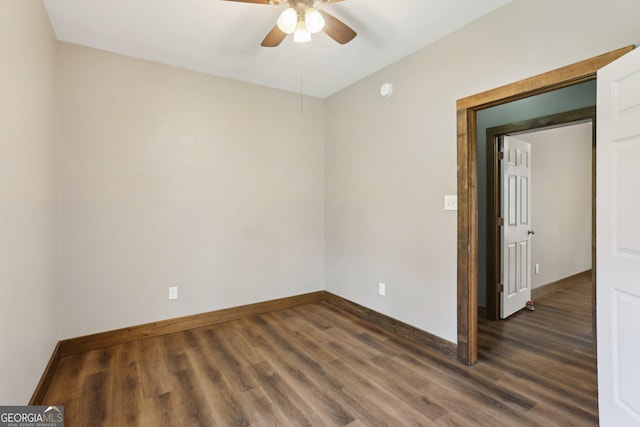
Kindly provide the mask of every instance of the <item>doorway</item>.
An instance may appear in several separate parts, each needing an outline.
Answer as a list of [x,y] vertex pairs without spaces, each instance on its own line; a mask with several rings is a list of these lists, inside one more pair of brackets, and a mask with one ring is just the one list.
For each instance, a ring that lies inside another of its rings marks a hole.
[[458,360],[466,364],[473,364],[477,362],[477,326],[478,236],[477,177],[476,112],[482,109],[516,100],[595,79],[598,70],[632,50],[633,45],[549,72],[469,97],[457,100],[457,130],[458,196],[457,293],[458,342],[457,353]]
[[[501,251],[500,246],[500,194],[499,171],[499,138],[504,135],[510,135],[534,132],[584,123],[591,123],[590,141],[591,145],[589,164],[590,171],[590,205],[584,209],[588,211],[589,222],[587,231],[591,233],[590,246],[590,268],[592,272],[592,283],[595,284],[595,269],[591,268],[595,265],[595,118],[596,112],[595,107],[588,107],[568,112],[541,117],[491,128],[487,129],[487,188],[487,223],[486,251],[487,255],[486,276],[487,289],[486,304],[486,317],[490,320],[498,320],[500,316],[500,292],[499,288]],[[535,233],[531,236],[534,242],[544,243],[549,241],[549,233],[539,234],[537,239]],[[560,199],[561,206],[565,206],[562,212],[565,217],[572,214],[568,211],[567,201]],[[541,271],[534,265],[539,264],[534,256],[533,274],[537,274]],[[533,231],[536,227],[536,218],[543,218],[534,211]],[[593,304],[592,313],[595,334],[595,304]],[[545,160],[534,154],[534,162],[540,162]],[[533,189],[536,190],[535,177],[535,170],[540,167],[534,169],[533,180]],[[553,185],[545,185],[545,189],[554,190]],[[553,251],[553,245],[544,245]],[[592,296],[595,303],[595,285]],[[547,194],[537,190],[538,195]],[[585,265],[585,261],[576,263],[580,265]],[[534,253],[540,249],[534,246]],[[556,233],[564,231],[556,228]],[[533,283],[534,288],[539,283]]]

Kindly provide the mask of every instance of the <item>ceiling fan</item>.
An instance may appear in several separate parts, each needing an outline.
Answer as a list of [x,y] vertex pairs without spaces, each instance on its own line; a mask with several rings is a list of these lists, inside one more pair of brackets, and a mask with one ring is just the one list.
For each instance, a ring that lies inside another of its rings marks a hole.
[[[311,34],[323,31],[330,37],[342,45],[347,43],[356,37],[357,33],[347,25],[332,15],[324,11],[313,7],[316,0],[225,0],[239,2],[272,5],[288,4],[288,8],[281,13],[276,24],[263,40],[260,46],[267,47],[277,47],[289,33],[294,35],[294,41],[302,43],[311,41]],[[334,3],[344,0],[317,0],[322,3]]]

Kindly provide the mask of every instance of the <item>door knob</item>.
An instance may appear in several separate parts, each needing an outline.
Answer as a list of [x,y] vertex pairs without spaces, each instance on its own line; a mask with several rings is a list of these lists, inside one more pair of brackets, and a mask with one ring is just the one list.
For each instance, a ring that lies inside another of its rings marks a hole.
[[535,235],[535,231],[531,230],[528,230],[528,235]]

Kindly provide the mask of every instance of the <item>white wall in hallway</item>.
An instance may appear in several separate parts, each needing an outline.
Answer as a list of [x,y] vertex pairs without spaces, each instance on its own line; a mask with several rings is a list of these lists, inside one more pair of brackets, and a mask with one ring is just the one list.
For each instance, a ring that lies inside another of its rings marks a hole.
[[[532,289],[570,276],[591,269],[592,223],[592,123],[584,123],[577,125],[562,127],[518,135],[518,139],[532,143],[532,224],[536,234],[532,237]],[[533,267],[536,263],[540,265],[539,275],[534,273]]]

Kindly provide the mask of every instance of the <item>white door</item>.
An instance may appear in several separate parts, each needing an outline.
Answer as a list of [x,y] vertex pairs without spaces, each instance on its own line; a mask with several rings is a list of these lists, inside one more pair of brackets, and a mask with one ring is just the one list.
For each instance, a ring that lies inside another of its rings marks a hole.
[[637,49],[598,71],[597,118],[597,237],[597,261],[596,265],[598,374],[600,425],[606,427],[640,426],[640,49]]
[[531,151],[530,144],[512,137],[506,136],[502,138],[501,181],[501,216],[503,224],[501,228],[501,234],[500,315],[503,319],[524,308],[531,296],[530,283],[530,268],[531,260],[530,239],[532,231],[530,222],[531,218],[530,194],[531,176]]

